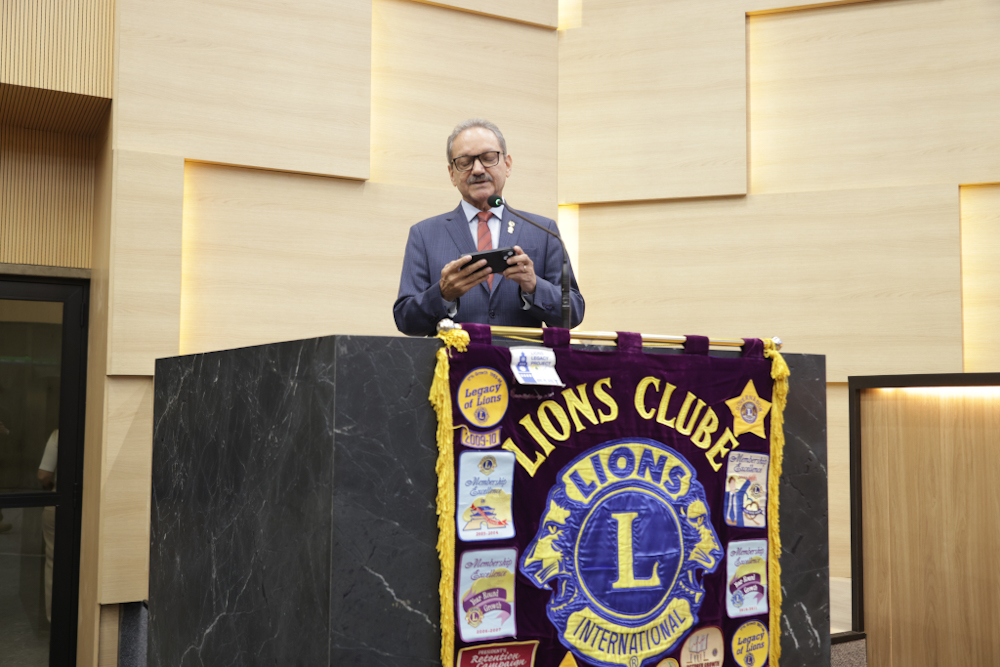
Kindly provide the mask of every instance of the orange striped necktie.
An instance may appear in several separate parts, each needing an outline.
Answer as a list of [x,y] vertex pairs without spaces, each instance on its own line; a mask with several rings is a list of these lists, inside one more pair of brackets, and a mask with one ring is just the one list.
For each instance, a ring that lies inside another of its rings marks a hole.
[[[492,211],[481,211],[476,214],[479,220],[478,229],[478,251],[488,251],[493,249],[492,239],[490,230],[488,226],[488,222],[492,216]],[[490,274],[487,280],[490,291],[492,291],[493,281],[494,275]]]

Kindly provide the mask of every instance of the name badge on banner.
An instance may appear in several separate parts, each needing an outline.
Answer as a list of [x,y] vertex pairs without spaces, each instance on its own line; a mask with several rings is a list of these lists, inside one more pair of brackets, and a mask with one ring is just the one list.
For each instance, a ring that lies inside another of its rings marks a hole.
[[459,570],[458,611],[459,630],[462,641],[467,643],[491,639],[516,636],[514,587],[517,558],[516,548],[467,551],[462,556]]
[[473,541],[507,539],[516,536],[512,516],[512,503],[515,454],[507,452],[463,452],[459,458],[458,494],[456,505],[457,535],[463,541]]
[[727,615],[731,618],[760,615],[768,613],[767,576],[767,565],[768,549],[767,540],[745,540],[731,542],[727,549],[727,574],[726,605]]
[[554,349],[542,347],[511,347],[510,351],[511,355],[511,368],[515,378],[519,383],[529,385],[565,386],[555,368],[556,362]]

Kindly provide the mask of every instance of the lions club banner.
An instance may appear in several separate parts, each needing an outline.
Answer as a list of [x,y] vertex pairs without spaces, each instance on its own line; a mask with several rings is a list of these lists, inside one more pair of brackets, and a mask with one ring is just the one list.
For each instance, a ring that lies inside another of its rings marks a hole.
[[682,354],[644,352],[639,334],[618,333],[618,345],[603,351],[570,349],[567,330],[545,329],[543,347],[493,346],[488,326],[464,325],[466,329],[444,332],[431,398],[437,412],[443,664],[464,667],[778,667],[781,599],[777,494],[783,443],[781,427],[789,370],[771,342],[747,339],[740,357],[709,356],[707,338],[689,336]]

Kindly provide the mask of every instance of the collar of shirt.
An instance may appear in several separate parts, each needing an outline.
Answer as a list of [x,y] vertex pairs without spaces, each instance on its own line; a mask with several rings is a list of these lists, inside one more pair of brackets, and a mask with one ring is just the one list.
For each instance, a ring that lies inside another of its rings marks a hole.
[[[478,245],[478,216],[479,210],[471,204],[463,199],[461,203],[463,211],[469,223],[470,233],[472,236],[474,245]],[[501,204],[501,206],[489,209],[493,215],[487,223],[491,233],[492,248],[496,249],[498,246],[500,231],[500,226],[504,208]]]

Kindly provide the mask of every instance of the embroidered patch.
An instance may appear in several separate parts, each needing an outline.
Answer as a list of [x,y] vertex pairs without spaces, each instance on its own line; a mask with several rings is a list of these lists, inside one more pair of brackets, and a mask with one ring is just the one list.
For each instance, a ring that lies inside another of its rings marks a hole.
[[769,644],[769,637],[767,628],[759,621],[751,620],[740,626],[732,636],[732,656],[740,667],[761,667],[766,664],[768,658]]
[[730,542],[727,547],[727,573],[726,610],[729,617],[734,618],[758,615],[768,613],[767,578],[767,539]]
[[515,456],[507,451],[494,454],[484,454],[480,452],[465,452],[460,455],[456,510],[457,518],[457,536],[463,541],[473,541],[506,539],[516,536],[512,517],[512,505]]
[[766,528],[767,477],[769,466],[769,455],[741,452],[733,452],[728,456],[724,504],[724,519],[726,524],[731,526],[761,528]]
[[535,655],[539,642],[535,641],[505,643],[463,648],[459,651],[457,665],[459,667],[534,667]]
[[770,412],[771,403],[760,398],[751,379],[747,384],[740,396],[726,401],[733,415],[733,430],[736,437],[746,433],[751,433],[762,438],[766,438],[764,417]]
[[722,630],[715,626],[705,626],[691,633],[685,642],[680,655],[680,667],[721,667],[723,663],[725,646]]
[[461,640],[465,643],[516,636],[514,586],[514,573],[517,562],[517,549],[469,550],[461,556],[458,595],[458,617]]
[[471,425],[481,429],[487,429],[496,425],[502,420],[507,411],[509,400],[507,382],[497,370],[487,367],[479,367],[469,372],[462,380],[456,393],[456,402],[460,408],[460,412]]
[[697,622],[704,595],[702,575],[716,570],[724,553],[712,525],[705,493],[692,465],[681,454],[659,442],[641,437],[609,441],[584,453],[561,470],[547,500],[548,512],[541,519],[539,530],[522,557],[519,569],[535,586],[553,591],[546,609],[563,645],[583,660],[595,665],[630,667],[651,664],[676,648]]

